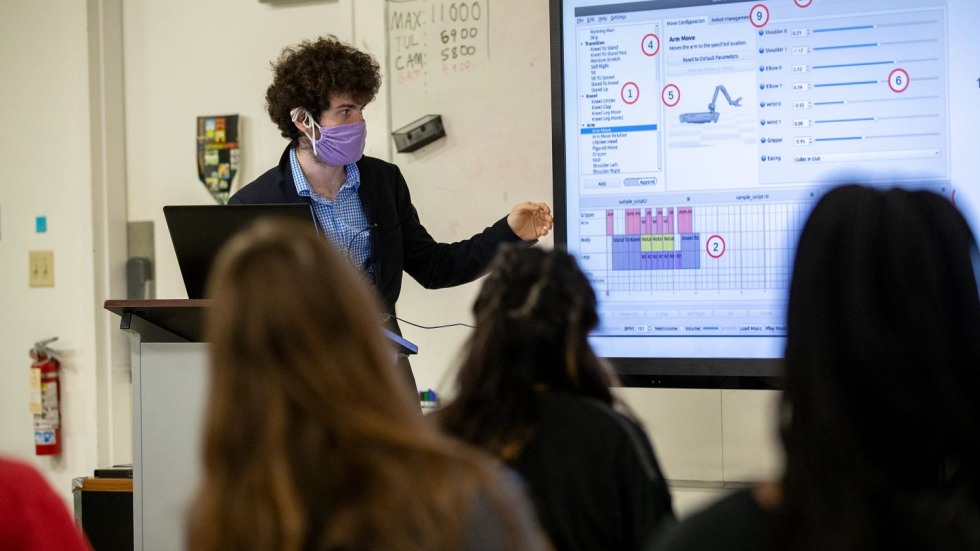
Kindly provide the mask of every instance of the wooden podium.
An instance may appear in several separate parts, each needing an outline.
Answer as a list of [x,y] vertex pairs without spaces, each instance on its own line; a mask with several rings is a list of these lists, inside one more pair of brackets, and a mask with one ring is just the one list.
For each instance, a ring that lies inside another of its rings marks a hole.
[[[200,478],[200,451],[208,378],[208,345],[202,341],[203,315],[213,302],[205,299],[174,299],[170,300],[106,300],[103,307],[121,317],[120,328],[131,334],[133,411],[133,525],[135,550],[169,550],[185,548],[184,530],[190,503]],[[417,353],[417,346],[386,330],[397,354],[405,355]]]

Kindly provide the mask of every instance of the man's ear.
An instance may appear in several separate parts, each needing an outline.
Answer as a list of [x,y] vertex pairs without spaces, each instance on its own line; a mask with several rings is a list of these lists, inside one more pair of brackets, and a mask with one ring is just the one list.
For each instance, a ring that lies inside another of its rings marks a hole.
[[320,136],[317,130],[315,124],[308,127],[304,124],[306,120],[306,116],[303,116],[299,119],[293,121],[294,126],[297,128],[302,136],[308,138],[312,134],[314,140],[318,140]]
[[311,129],[304,124],[305,118],[306,117],[302,117],[298,119],[293,121],[294,126],[299,130],[301,134],[308,136]]
[[[294,126],[305,136],[309,136],[309,131],[316,127],[312,124],[307,126],[306,121],[311,118],[308,111],[303,108],[294,108],[290,113]],[[314,129],[314,140],[318,137]]]

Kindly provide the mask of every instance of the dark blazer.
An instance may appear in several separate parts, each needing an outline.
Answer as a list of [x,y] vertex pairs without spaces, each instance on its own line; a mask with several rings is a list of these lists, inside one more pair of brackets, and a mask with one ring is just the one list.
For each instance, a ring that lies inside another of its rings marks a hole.
[[[402,271],[407,272],[425,288],[441,288],[467,283],[481,276],[502,243],[521,241],[508,225],[505,217],[468,239],[449,244],[436,242],[422,225],[411,199],[408,187],[397,166],[375,158],[365,156],[357,163],[361,181],[358,193],[370,227],[372,252],[371,265],[377,287],[388,313],[395,314],[395,304],[400,294]],[[308,198],[298,195],[289,162],[289,147],[282,154],[279,164],[236,192],[229,200],[229,204],[249,204],[309,202]]]

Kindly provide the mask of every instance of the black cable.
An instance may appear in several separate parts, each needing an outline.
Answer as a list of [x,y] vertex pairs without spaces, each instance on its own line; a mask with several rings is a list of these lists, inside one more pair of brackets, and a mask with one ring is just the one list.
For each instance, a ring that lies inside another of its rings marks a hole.
[[399,322],[407,324],[417,328],[429,330],[434,329],[438,329],[454,327],[461,327],[474,328],[474,326],[464,323],[455,323],[432,326],[426,326],[414,323],[392,315],[385,314],[386,319],[394,319]]
[[357,238],[362,234],[376,228],[379,224],[375,223],[374,224],[370,224],[366,227],[356,232],[353,237],[349,241],[346,250],[346,257],[351,261],[351,252],[354,244]]

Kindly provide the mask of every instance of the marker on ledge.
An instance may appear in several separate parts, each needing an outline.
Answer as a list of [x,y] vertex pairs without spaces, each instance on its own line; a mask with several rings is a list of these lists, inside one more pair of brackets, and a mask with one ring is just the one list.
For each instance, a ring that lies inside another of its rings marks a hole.
[[433,389],[418,392],[421,406],[423,410],[428,409],[438,409],[440,404],[440,400],[437,394]]

